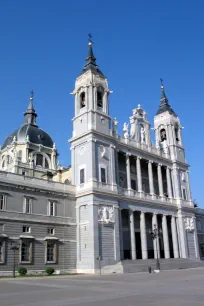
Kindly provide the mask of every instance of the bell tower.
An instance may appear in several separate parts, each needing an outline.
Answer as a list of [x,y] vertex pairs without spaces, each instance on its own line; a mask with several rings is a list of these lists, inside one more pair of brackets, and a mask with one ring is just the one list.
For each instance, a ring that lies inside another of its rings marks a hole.
[[156,142],[156,147],[164,153],[169,154],[172,161],[179,161],[185,163],[185,152],[182,143],[182,132],[181,134],[182,127],[179,118],[170,105],[166,96],[162,79],[161,80],[161,92],[160,105],[155,117],[154,118],[154,126]]
[[109,113],[108,97],[110,93],[107,80],[103,73],[101,72],[96,63],[96,59],[93,52],[92,42],[90,38],[88,45],[88,55],[86,59],[86,63],[82,71],[76,80],[75,84],[75,88],[72,94],[74,94],[75,98],[75,115],[73,121],[73,137],[75,137],[85,133],[91,130],[97,130],[105,134],[110,134],[110,123],[111,119]]

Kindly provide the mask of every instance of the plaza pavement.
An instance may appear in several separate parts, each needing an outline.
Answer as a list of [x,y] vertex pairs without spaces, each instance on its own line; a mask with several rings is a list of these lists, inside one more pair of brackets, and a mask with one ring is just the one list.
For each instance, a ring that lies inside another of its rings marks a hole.
[[8,279],[0,279],[0,306],[67,306],[71,305],[96,306],[142,306],[146,305],[155,306],[204,306],[204,267],[195,269],[170,271],[164,271],[159,274],[153,274],[144,273],[102,276],[64,276],[40,278]]

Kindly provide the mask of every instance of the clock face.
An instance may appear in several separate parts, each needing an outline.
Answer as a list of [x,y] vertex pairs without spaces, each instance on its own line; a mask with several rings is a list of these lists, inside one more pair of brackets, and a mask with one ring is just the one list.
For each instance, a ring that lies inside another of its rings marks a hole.
[[133,165],[131,165],[131,172],[134,173],[136,172],[135,166]]

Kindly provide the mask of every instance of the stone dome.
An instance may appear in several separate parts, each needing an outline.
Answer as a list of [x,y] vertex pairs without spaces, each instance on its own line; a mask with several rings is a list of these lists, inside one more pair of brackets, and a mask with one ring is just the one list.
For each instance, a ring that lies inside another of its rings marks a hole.
[[25,122],[20,128],[15,131],[10,135],[9,135],[3,143],[1,149],[3,149],[12,143],[12,142],[15,136],[16,141],[20,142],[24,142],[27,139],[32,143],[48,147],[52,148],[54,143],[51,137],[46,132],[39,128],[38,127],[38,126],[26,123]]
[[33,104],[33,91],[32,94],[30,98],[30,102],[28,108],[25,113],[24,116],[25,117],[24,124],[10,135],[7,137],[2,146],[1,149],[3,149],[12,143],[14,139],[19,142],[24,142],[28,140],[32,143],[48,147],[53,148],[54,143],[51,137],[44,131],[37,126],[36,121],[37,114],[34,109]]

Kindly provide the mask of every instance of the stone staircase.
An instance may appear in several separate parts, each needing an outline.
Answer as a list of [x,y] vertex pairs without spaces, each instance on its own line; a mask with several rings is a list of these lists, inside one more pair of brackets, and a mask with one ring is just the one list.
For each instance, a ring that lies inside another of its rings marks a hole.
[[[161,271],[164,270],[185,269],[201,267],[204,267],[204,261],[197,260],[183,259],[160,259],[160,267]],[[148,272],[148,267],[151,267],[152,271],[156,269],[156,260],[154,259],[150,259],[146,260],[126,260],[122,261],[123,271],[123,273],[131,273],[144,272]]]

